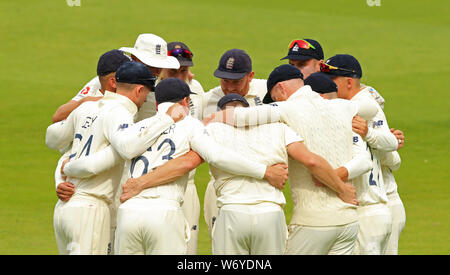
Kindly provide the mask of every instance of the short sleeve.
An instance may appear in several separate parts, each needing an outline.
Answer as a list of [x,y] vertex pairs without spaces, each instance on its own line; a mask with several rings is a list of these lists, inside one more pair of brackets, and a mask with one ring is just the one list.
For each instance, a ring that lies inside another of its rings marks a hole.
[[292,143],[297,142],[302,142],[305,140],[291,128],[288,126],[284,124],[281,124],[284,129],[285,137],[285,143],[286,147]]

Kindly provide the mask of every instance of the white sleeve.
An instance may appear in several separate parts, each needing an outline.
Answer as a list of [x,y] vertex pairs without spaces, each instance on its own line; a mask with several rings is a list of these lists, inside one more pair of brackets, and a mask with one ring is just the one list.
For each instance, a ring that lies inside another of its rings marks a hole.
[[251,161],[243,157],[239,154],[215,142],[209,135],[206,129],[201,122],[193,124],[191,131],[190,140],[191,148],[201,156],[208,163],[222,170],[232,174],[262,179],[264,176],[266,169],[266,165]]
[[64,167],[63,171],[65,175],[72,177],[79,178],[87,178],[108,170],[112,168],[118,164],[123,160],[119,154],[115,151],[111,145],[109,145],[103,149],[93,154],[86,156],[81,157],[77,159],[69,161]]
[[284,129],[285,129],[284,134],[285,132],[284,138],[285,136],[285,144],[286,148],[289,144],[296,142],[303,142],[304,140],[301,136],[297,134],[294,130],[285,124],[281,124]]
[[267,104],[265,105],[261,105],[252,107],[238,108],[234,108],[234,125],[237,127],[254,126],[264,124],[268,124],[281,121],[281,117],[277,105],[271,105]]
[[371,99],[369,99],[371,100],[363,98],[365,99],[357,99],[350,101],[351,103],[356,105],[356,114],[365,120],[368,121],[372,120],[378,112],[378,106],[379,106],[376,101]]
[[65,159],[69,158],[70,154],[70,150],[69,150],[65,153],[64,153],[58,161],[57,166],[55,170],[54,177],[55,175],[55,189],[61,183],[65,182],[62,177],[61,172],[61,168],[62,164]]
[[369,146],[378,150],[388,152],[392,151],[396,151],[398,147],[398,142],[394,134],[392,134],[387,123],[387,120],[384,113],[378,105],[379,111],[373,119],[372,123],[369,122],[368,128],[368,132],[365,138]]
[[348,179],[352,179],[357,177],[371,170],[373,166],[370,155],[366,148],[367,148],[365,143],[359,134],[353,133],[352,157],[352,159],[344,165],[348,172]]
[[111,114],[111,118],[105,124],[105,134],[107,138],[123,159],[131,159],[139,155],[140,155],[150,147],[162,133],[174,123],[173,119],[169,116],[165,114],[158,114],[152,117],[142,120],[135,124],[133,124],[133,119],[129,113],[123,111],[121,112],[116,108]]
[[390,152],[383,152],[381,155],[381,165],[389,167],[392,171],[395,171],[399,169],[401,164],[401,158],[398,152],[397,151],[394,151]]
[[59,122],[54,123],[47,128],[45,140],[46,145],[51,149],[56,150],[60,150],[69,145],[73,141],[74,135],[74,126],[75,124],[74,119],[76,112],[76,110],[69,115],[67,119]]
[[77,101],[79,101],[84,98],[88,96],[94,96],[99,89],[101,89],[101,86],[100,81],[98,76],[96,76],[86,84],[83,87],[77,94],[76,96],[72,98],[72,100]]

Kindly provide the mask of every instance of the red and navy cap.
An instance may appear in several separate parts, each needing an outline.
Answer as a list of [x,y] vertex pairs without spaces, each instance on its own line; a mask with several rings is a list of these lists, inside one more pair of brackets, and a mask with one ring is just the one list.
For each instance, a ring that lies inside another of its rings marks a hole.
[[307,60],[311,59],[324,60],[324,55],[323,50],[320,44],[316,40],[310,39],[303,39],[299,40],[293,40],[290,45],[287,56],[283,57],[281,60],[285,59],[294,60]]

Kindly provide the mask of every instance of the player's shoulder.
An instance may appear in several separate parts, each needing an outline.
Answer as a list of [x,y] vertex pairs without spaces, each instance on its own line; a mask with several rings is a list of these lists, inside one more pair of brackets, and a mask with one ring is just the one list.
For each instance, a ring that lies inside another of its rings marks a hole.
[[383,110],[384,108],[385,100],[381,95],[374,87],[361,84],[361,85],[365,91],[366,92],[378,103]]
[[252,80],[250,83],[250,88],[255,91],[256,91],[256,94],[260,97],[264,97],[267,92],[267,80],[265,79],[252,79]]
[[92,96],[96,96],[100,95],[98,94],[101,87],[100,81],[98,76],[96,76],[92,79],[82,87],[82,88],[76,95],[72,100],[74,100],[78,101],[85,97]]
[[266,91],[267,89],[267,79],[255,78],[254,77],[250,83],[250,85],[259,86],[257,87],[262,87],[262,86],[266,87]]
[[204,94],[205,93],[203,87],[200,83],[200,82],[195,79],[191,79],[193,80],[189,83],[190,90],[198,95],[196,96],[200,96]]

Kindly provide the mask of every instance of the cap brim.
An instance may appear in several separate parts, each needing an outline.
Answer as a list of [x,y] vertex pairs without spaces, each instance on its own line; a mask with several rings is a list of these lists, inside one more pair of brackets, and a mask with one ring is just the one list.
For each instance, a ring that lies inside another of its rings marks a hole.
[[282,60],[287,59],[292,60],[307,60],[315,58],[315,57],[310,56],[306,55],[289,55],[285,57],[279,60]]
[[139,51],[134,48],[127,47],[123,47],[119,49],[119,50],[130,53],[131,54],[137,57],[140,61],[149,66],[158,68],[179,69],[180,65],[180,63],[175,57],[169,56],[165,56],[163,57],[154,55],[152,56],[147,53]]
[[246,74],[247,76],[248,72],[238,73],[234,73],[222,71],[218,69],[216,69],[215,73],[214,71],[214,76],[218,78],[227,79],[234,79],[232,80],[242,79]]
[[275,101],[271,98],[270,91],[268,91],[265,96],[264,95],[263,102],[264,104],[268,104],[273,102]]
[[189,60],[178,60],[180,64],[180,66],[185,66],[190,67],[194,66],[193,61]]

